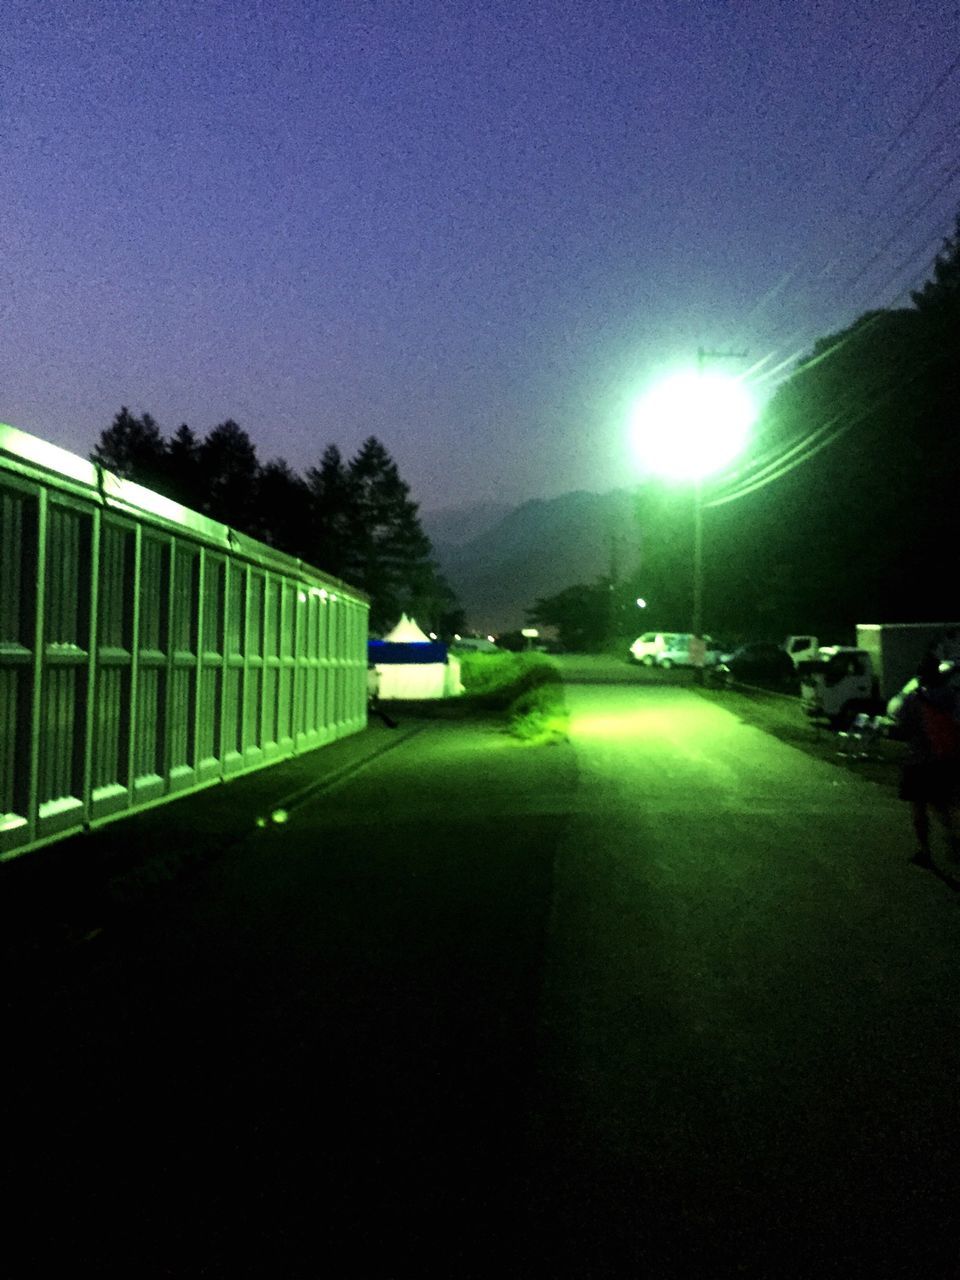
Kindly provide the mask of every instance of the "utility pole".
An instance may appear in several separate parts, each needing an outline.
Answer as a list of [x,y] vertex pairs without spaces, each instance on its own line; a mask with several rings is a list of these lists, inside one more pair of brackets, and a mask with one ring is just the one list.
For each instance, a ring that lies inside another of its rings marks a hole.
[[[694,663],[696,680],[701,685],[704,681],[705,645],[703,635],[703,553],[702,476],[697,475],[694,486],[693,532],[694,536],[693,561],[693,593],[691,657]],[[706,361],[730,359],[742,360],[747,358],[748,352],[708,350],[701,346],[697,349],[697,377],[702,378]]]
[[608,603],[607,637],[612,648],[618,636],[617,619],[620,578],[620,545],[622,541],[622,536],[610,531],[607,536],[609,555],[609,580]]

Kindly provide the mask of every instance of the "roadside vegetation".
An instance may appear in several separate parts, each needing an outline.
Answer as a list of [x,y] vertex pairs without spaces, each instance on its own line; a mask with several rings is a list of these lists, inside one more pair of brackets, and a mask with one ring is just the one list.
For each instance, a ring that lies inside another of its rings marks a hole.
[[566,741],[569,719],[560,673],[556,665],[541,653],[504,653],[471,653],[461,655],[461,676],[465,690],[464,698],[468,705],[481,711],[501,713],[506,720],[509,732],[519,740],[529,743],[544,743]]

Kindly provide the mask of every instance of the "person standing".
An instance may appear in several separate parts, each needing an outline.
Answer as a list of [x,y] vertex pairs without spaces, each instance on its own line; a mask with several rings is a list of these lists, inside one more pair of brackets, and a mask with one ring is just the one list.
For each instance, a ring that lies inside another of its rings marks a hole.
[[367,702],[368,716],[373,715],[377,717],[389,728],[397,728],[399,723],[391,718],[382,708],[379,697],[380,683],[380,673],[373,661],[368,661],[367,674]]
[[889,702],[887,713],[897,726],[895,736],[907,742],[908,754],[901,768],[899,797],[910,804],[912,824],[919,846],[910,861],[919,866],[932,866],[929,812],[933,810],[943,828],[951,861],[960,862],[960,839],[958,835],[957,808],[960,803],[960,698],[947,670],[942,670],[937,654],[930,652],[922,660],[915,679]]

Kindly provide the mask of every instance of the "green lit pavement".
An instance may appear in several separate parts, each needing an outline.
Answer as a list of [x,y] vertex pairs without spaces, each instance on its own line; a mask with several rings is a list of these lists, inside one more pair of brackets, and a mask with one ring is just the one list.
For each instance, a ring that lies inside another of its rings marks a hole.
[[35,1267],[10,1274],[47,1274],[51,1248],[65,1247],[99,1274],[329,1276],[955,1275],[958,898],[943,881],[906,865],[905,816],[889,791],[790,748],[682,685],[609,671],[609,683],[570,684],[571,745],[523,748],[486,725],[436,721],[251,835],[127,922],[118,921],[35,989],[10,1001],[8,1150]]
[[583,1275],[671,1274],[830,1275],[957,1275],[957,1086],[960,1070],[957,1004],[958,899],[944,882],[908,866],[907,816],[891,792],[784,745],[689,691],[645,688],[627,701],[620,689],[579,686],[569,692],[579,772],[577,797],[556,859],[545,994],[540,1158],[551,1173],[538,1200],[540,1228],[560,1260],[575,1259]]

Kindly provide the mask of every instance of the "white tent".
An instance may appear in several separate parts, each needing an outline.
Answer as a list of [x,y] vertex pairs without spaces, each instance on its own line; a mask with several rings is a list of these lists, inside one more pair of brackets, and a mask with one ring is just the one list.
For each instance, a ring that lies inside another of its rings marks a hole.
[[419,626],[417,622],[403,613],[399,621],[391,631],[383,637],[385,642],[396,643],[431,643],[430,638]]
[[[376,664],[379,680],[379,697],[383,700],[437,699],[456,696],[463,692],[460,676],[460,664],[457,658],[447,653],[446,661],[426,662],[421,661],[380,663]],[[399,622],[383,639],[390,644],[428,645],[432,643],[413,618],[403,614]]]

